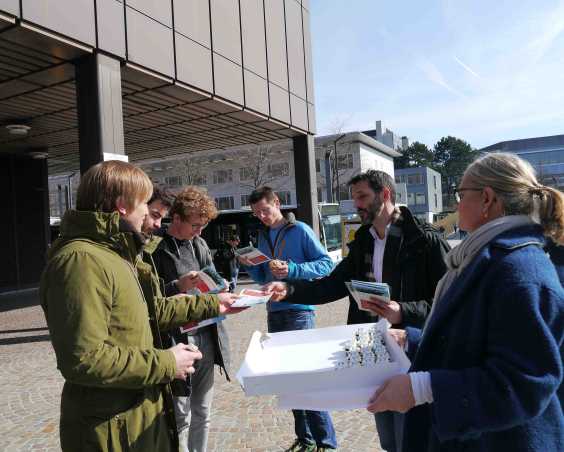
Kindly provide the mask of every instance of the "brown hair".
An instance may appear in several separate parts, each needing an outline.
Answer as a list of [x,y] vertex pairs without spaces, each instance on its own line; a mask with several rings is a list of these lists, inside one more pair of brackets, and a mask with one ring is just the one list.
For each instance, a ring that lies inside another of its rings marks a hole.
[[534,218],[538,217],[540,223],[544,230],[544,234],[560,244],[564,244],[564,196],[560,191],[542,184],[538,182],[534,170],[531,165],[514,154],[504,153],[491,153],[477,159],[465,170],[465,176],[470,177],[477,188],[491,187],[503,203],[505,215],[528,215]]
[[174,202],[174,195],[167,189],[153,184],[153,192],[148,204],[150,204],[156,201],[160,201],[162,205],[169,209],[171,208]]
[[186,221],[190,215],[197,215],[203,217],[209,221],[217,217],[218,213],[214,200],[207,194],[205,190],[195,186],[188,186],[176,195],[176,197],[169,214],[172,219],[175,213],[180,217],[182,221]]
[[99,163],[93,166],[82,175],[78,189],[76,206],[77,210],[111,212],[115,210],[117,201],[121,198],[128,209],[134,208],[139,202],[148,201],[152,194],[153,185],[149,177],[141,169],[130,163],[121,161],[112,160]]
[[356,175],[349,180],[347,184],[349,187],[357,184],[361,182],[367,182],[371,188],[376,193],[382,192],[383,188],[388,188],[390,192],[390,200],[395,206],[396,196],[396,186],[392,177],[383,171],[370,169],[365,172]]
[[263,199],[266,199],[267,202],[270,203],[279,198],[278,197],[271,187],[267,186],[263,186],[256,189],[249,195],[249,204],[253,205],[259,202]]

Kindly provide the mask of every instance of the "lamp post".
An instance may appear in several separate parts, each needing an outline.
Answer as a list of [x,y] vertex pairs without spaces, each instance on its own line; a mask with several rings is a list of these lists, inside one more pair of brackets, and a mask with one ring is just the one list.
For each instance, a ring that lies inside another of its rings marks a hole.
[[337,149],[337,142],[339,141],[346,136],[346,133],[344,133],[334,140],[334,149],[335,157],[334,155],[335,163],[335,168],[334,169],[336,177],[337,189],[337,194],[336,199],[337,203],[340,203],[340,193],[339,172],[338,154]]

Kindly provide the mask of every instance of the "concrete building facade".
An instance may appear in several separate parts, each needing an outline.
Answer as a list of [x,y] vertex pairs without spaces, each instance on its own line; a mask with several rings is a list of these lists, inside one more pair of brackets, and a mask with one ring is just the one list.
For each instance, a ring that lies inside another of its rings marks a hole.
[[409,140],[407,136],[402,136],[398,135],[394,132],[387,128],[383,129],[381,120],[377,120],[375,124],[375,129],[368,130],[361,132],[371,137],[377,141],[395,150],[402,150],[406,149],[409,145]]
[[[254,188],[263,185],[269,185],[277,191],[284,206],[295,206],[297,202],[296,182],[292,140],[280,140],[274,142],[202,152],[195,156],[186,155],[151,161],[140,162],[140,166],[149,174],[154,182],[173,190],[191,184],[202,186],[214,197],[220,210],[235,210],[249,208],[248,196]],[[393,177],[394,173],[393,160],[399,153],[358,132],[343,134],[337,143],[337,160],[334,159],[335,141],[340,135],[315,137],[315,165],[317,185],[316,198],[318,202],[337,202],[336,186],[340,186],[340,200],[351,199],[347,183],[353,176],[368,169],[379,169],[385,171]],[[338,172],[331,167],[338,161]]]
[[[309,0],[173,0],[165,2],[150,0],[0,0],[0,180],[9,200],[8,219],[0,229],[10,247],[0,267],[0,290],[20,289],[37,283],[49,241],[49,176],[84,172],[92,165],[105,159],[126,158],[133,162],[240,146],[289,139],[292,143],[291,159],[295,167],[297,208],[298,217],[315,225],[314,199],[316,194],[314,149],[315,115],[309,11]],[[55,193],[53,203],[63,206],[68,194]]]
[[441,213],[443,209],[442,198],[441,174],[436,171],[427,167],[420,167],[416,168],[395,169],[395,180],[397,185],[405,184],[407,199],[397,199],[397,202],[408,206],[415,216],[430,223],[433,223],[437,214]]

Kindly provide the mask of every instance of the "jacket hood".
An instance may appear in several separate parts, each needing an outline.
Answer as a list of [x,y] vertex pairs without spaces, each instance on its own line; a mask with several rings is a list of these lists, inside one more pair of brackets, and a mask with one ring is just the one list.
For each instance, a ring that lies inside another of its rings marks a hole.
[[65,214],[61,222],[60,232],[60,236],[53,244],[49,252],[49,257],[53,254],[68,242],[75,240],[83,240],[93,242],[112,249],[131,261],[135,261],[135,257],[139,254],[145,241],[140,233],[134,230],[129,223],[121,219],[117,212],[107,213],[101,212],[69,210]]

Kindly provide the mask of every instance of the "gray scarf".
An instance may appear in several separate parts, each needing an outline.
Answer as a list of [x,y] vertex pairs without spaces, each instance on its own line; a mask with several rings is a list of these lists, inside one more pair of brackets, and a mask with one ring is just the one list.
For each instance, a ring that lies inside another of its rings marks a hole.
[[453,282],[462,272],[466,266],[470,264],[479,251],[497,236],[511,229],[530,224],[534,224],[533,220],[528,216],[524,215],[512,215],[498,218],[481,226],[470,234],[456,247],[449,252],[446,257],[447,271],[437,285],[435,293],[433,306],[429,317],[431,317],[436,305],[446,293]]

